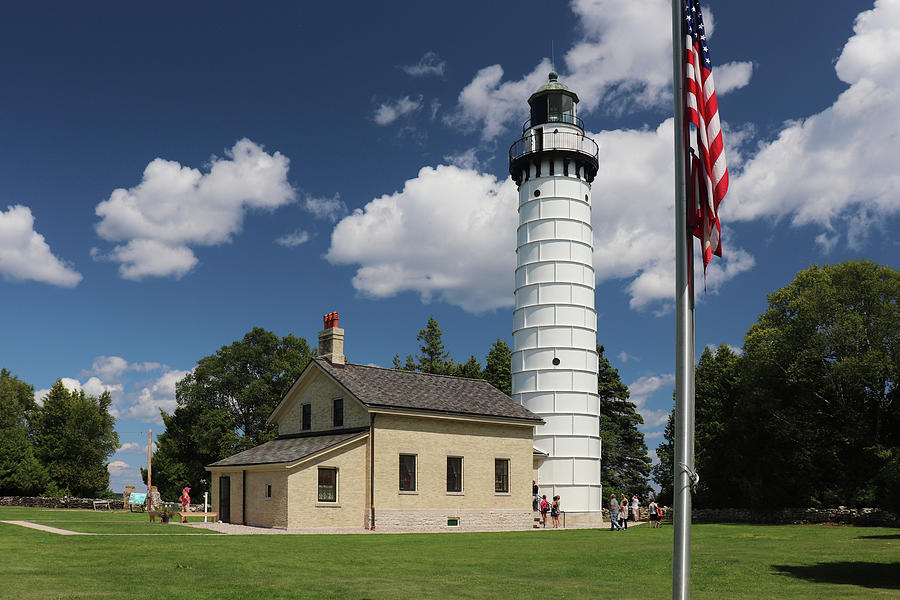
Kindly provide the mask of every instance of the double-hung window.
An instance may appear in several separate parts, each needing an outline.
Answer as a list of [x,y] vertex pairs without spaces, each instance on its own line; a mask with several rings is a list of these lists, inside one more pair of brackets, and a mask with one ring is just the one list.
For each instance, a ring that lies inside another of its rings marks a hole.
[[329,467],[318,467],[318,491],[317,498],[318,502],[337,502],[337,469]]
[[399,490],[411,492],[416,490],[416,455],[412,454],[399,454]]
[[463,490],[462,470],[463,466],[463,461],[462,457],[447,456],[447,493],[461,493]]
[[509,459],[499,459],[495,459],[495,493],[509,493],[510,488],[509,483]]

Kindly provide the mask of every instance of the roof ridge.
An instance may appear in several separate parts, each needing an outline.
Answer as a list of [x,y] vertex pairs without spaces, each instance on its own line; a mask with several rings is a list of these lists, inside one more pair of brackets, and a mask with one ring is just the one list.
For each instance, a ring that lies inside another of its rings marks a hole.
[[[404,369],[391,368],[374,365],[363,364],[347,362],[344,366],[349,366],[372,369],[376,369],[393,372],[434,377],[439,377],[463,380],[487,383],[491,385],[487,380],[480,378],[444,374],[428,373],[420,371],[412,371]],[[313,360],[320,360],[320,357],[317,357]],[[329,362],[326,360],[321,358],[325,362]]]

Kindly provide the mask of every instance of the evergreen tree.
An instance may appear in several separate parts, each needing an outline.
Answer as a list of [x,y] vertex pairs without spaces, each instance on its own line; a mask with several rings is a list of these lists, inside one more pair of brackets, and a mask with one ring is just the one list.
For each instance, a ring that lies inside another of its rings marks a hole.
[[29,436],[28,416],[34,414],[38,407],[33,398],[33,387],[14,376],[5,368],[0,370],[0,495],[16,495],[33,496],[42,493],[50,481],[45,469],[35,456],[32,442]]
[[617,493],[636,494],[642,498],[646,498],[651,490],[648,481],[651,464],[643,434],[637,427],[643,423],[643,418],[636,410],[636,406],[628,400],[630,393],[626,385],[621,382],[617,369],[613,368],[604,354],[604,346],[597,346],[599,358],[598,381],[598,392],[600,403],[600,419],[599,423],[602,446],[601,481],[605,494]]
[[476,357],[473,354],[466,363],[456,363],[452,374],[459,377],[479,379],[483,379],[483,372],[481,366]]
[[108,392],[102,393],[99,398],[87,396],[83,390],[69,392],[58,379],[44,399],[43,406],[35,412],[35,446],[37,458],[45,465],[50,478],[50,488],[60,494],[87,497],[105,493],[109,486],[108,459],[118,448],[119,439],[115,429],[115,419],[108,413],[111,400]]
[[491,348],[486,357],[486,363],[484,371],[484,378],[495,387],[511,397],[511,350],[506,342],[498,338]]
[[652,479],[661,487],[657,497],[657,502],[670,507],[674,500],[674,458],[675,454],[674,443],[674,415],[675,411],[673,405],[673,410],[669,415],[664,432],[663,440],[657,447],[656,451],[659,462],[652,469]]
[[417,335],[417,341],[420,343],[417,368],[420,372],[436,374],[452,374],[454,367],[454,362],[446,351],[442,341],[442,332],[435,318],[430,316],[425,327]]

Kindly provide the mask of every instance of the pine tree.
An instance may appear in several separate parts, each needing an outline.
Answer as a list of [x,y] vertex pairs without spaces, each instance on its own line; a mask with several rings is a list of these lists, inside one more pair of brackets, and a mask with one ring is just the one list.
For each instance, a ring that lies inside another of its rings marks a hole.
[[484,371],[484,378],[495,387],[511,397],[511,350],[506,342],[498,338],[491,348],[486,357],[486,363]]
[[642,416],[637,413],[635,404],[628,401],[630,394],[627,386],[621,382],[617,369],[613,368],[604,354],[604,346],[597,346],[599,358],[598,381],[598,393],[600,401],[600,435],[602,443],[601,481],[605,494],[616,493],[636,494],[642,498],[646,498],[651,490],[648,481],[651,464],[643,434],[637,427],[644,422]]
[[454,367],[454,362],[449,356],[442,341],[442,332],[435,318],[430,316],[424,329],[420,330],[417,336],[417,340],[420,344],[417,369],[422,372],[436,374],[450,374]]

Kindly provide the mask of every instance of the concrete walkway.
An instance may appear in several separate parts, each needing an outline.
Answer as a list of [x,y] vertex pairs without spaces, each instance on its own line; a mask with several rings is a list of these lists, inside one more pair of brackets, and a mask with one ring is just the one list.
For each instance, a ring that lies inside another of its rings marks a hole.
[[0,521],[0,523],[17,525],[38,530],[61,535],[98,535],[94,533],[77,532],[25,521],[11,520]]

